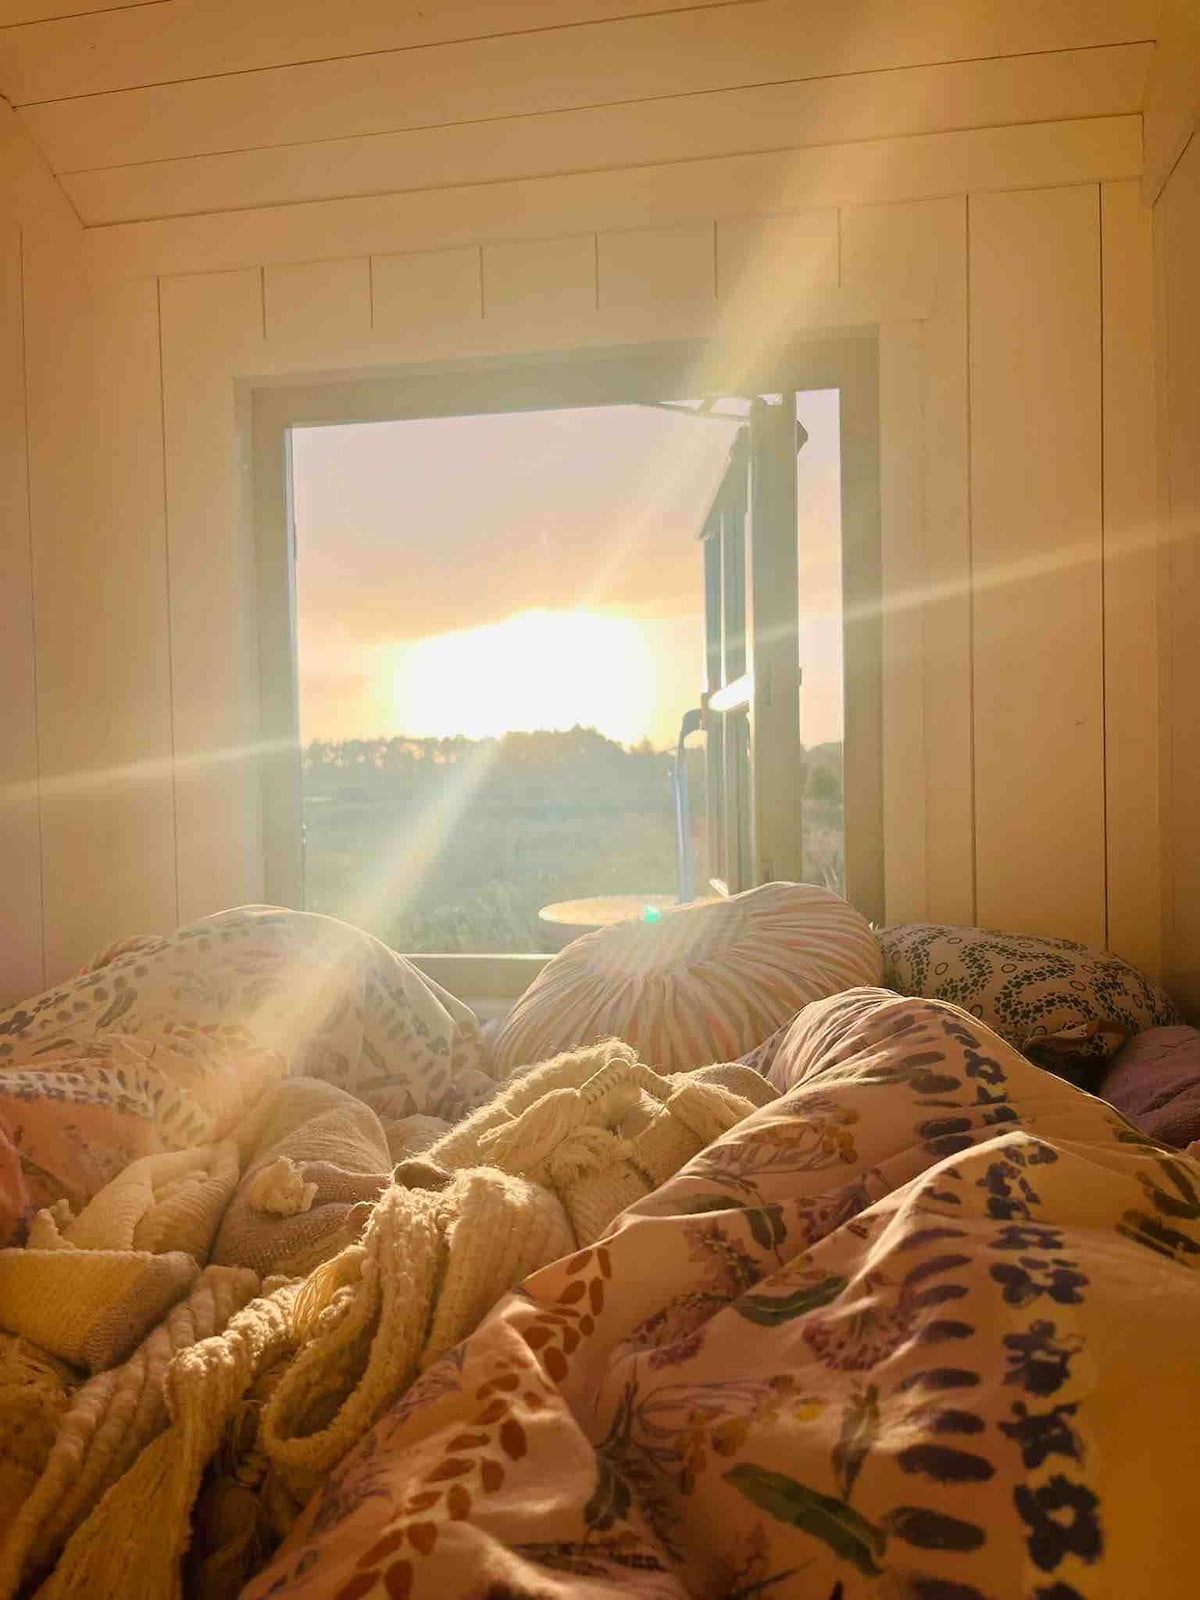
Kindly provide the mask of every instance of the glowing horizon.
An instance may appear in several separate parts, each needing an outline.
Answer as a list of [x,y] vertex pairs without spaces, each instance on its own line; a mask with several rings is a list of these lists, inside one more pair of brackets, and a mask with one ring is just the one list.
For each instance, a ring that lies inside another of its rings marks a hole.
[[435,635],[409,645],[383,648],[380,655],[391,676],[394,722],[412,738],[459,736],[474,739],[496,738],[510,732],[567,731],[576,726],[590,727],[619,743],[632,744],[647,736],[654,715],[656,678],[654,655],[638,624],[632,618],[579,607],[572,610],[527,609],[492,624]]
[[[471,736],[591,726],[622,745],[674,746],[683,713],[699,704],[704,681],[703,569],[698,536],[737,426],[640,405],[298,429],[293,437],[300,719],[303,741]],[[813,392],[800,398],[809,440],[797,459],[801,583],[802,737],[809,746],[841,737],[840,485],[837,393]]]

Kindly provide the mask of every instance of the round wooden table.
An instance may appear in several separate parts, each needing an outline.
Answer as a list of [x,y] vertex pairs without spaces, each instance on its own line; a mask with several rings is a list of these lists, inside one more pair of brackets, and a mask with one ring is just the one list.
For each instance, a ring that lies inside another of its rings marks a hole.
[[545,944],[551,949],[557,951],[584,934],[622,922],[640,919],[657,920],[662,911],[677,904],[676,898],[670,895],[650,894],[587,897],[548,905],[540,909],[538,917],[540,933]]

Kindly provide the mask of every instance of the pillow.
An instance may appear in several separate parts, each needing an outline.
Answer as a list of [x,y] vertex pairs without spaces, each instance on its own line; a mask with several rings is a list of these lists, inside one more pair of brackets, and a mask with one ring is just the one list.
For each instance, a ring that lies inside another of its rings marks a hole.
[[1200,1138],[1200,1031],[1187,1026],[1151,1028],[1134,1036],[1116,1056],[1099,1086],[1099,1094],[1157,1142],[1181,1149]]
[[1090,1063],[1097,1064],[1114,1054],[1129,1034],[1180,1020],[1168,996],[1118,956],[1071,941],[936,925],[914,924],[879,930],[884,985],[902,994],[940,999],[955,1004],[981,1020],[1040,1065],[1078,1080]]
[[636,1048],[640,1058],[662,1073],[685,1071],[710,1063],[735,1060],[760,1043],[805,1004],[847,988],[878,983],[881,957],[868,922],[843,900],[820,886],[775,882],[726,899],[668,909],[655,921],[621,923],[580,937],[555,956],[517,1002],[495,1037],[495,1063],[498,1075],[613,1036]]

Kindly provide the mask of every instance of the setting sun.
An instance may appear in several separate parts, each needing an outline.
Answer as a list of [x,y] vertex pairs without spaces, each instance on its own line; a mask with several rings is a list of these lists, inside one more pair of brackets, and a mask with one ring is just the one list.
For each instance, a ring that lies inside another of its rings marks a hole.
[[430,637],[412,645],[381,651],[397,725],[413,736],[495,737],[509,731],[566,730],[578,725],[593,727],[618,742],[629,744],[645,737],[653,719],[656,690],[655,657],[636,620],[599,611],[532,609],[512,615],[500,623]]

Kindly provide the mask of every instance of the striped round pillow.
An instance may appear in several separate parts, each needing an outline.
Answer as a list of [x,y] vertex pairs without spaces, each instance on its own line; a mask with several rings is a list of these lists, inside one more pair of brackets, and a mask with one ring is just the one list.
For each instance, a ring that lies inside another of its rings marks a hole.
[[568,1050],[615,1036],[634,1047],[645,1062],[662,1072],[685,1071],[714,1062],[735,1060],[762,1042],[807,1003],[851,987],[877,984],[882,973],[879,949],[868,922],[846,902],[825,889],[807,884],[772,883],[726,899],[669,909],[658,920],[626,922],[580,937],[553,958],[516,1004],[495,1037],[494,1071],[500,1076]]

